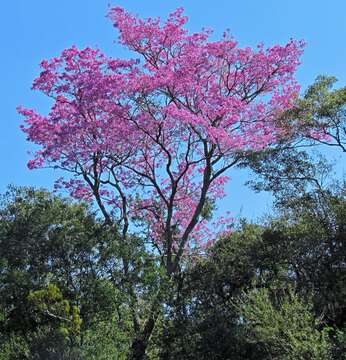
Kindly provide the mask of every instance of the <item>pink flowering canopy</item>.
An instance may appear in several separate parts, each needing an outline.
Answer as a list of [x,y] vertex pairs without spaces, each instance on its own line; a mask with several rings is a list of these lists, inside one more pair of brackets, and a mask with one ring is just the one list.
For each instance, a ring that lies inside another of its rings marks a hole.
[[25,118],[23,129],[29,140],[40,146],[28,168],[53,167],[66,170],[71,176],[57,181],[57,186],[64,186],[77,198],[89,200],[95,199],[107,222],[120,224],[125,239],[132,221],[139,224],[164,258],[168,268],[174,271],[182,255],[203,246],[213,235],[204,212],[207,206],[224,196],[224,186],[228,179],[225,172],[239,161],[239,154],[243,151],[264,149],[273,145],[284,135],[288,125],[276,121],[280,114],[292,106],[300,88],[294,78],[304,43],[292,40],[283,46],[277,45],[266,49],[260,44],[257,49],[238,47],[237,42],[226,32],[219,41],[209,41],[210,31],[190,34],[185,27],[188,19],[179,8],[164,23],[159,19],[141,19],[117,7],[110,10],[109,17],[119,32],[119,42],[135,53],[140,60],[124,60],[109,57],[91,48],[80,49],[74,47],[64,50],[61,56],[41,62],[42,72],[34,82],[33,88],[41,91],[54,100],[48,116],[22,107],[18,110]]

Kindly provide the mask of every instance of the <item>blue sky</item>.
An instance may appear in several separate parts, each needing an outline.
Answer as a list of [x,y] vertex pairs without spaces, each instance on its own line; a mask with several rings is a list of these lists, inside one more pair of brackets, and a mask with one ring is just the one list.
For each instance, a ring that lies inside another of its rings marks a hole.
[[[43,186],[51,190],[56,174],[50,170],[41,170],[29,171],[26,166],[29,157],[26,151],[33,149],[19,129],[21,119],[16,112],[16,106],[21,104],[44,112],[48,110],[49,102],[40,94],[30,90],[32,80],[37,76],[39,69],[38,64],[43,59],[58,55],[63,49],[74,44],[79,47],[90,46],[99,47],[109,55],[119,57],[128,56],[127,52],[115,43],[117,35],[106,15],[109,4],[122,6],[142,16],[165,16],[176,8],[182,6],[190,19],[188,26],[191,31],[197,31],[204,27],[214,28],[216,38],[228,27],[241,46],[252,45],[262,42],[267,45],[286,42],[291,38],[307,40],[307,47],[297,76],[303,88],[312,83],[318,74],[328,74],[336,76],[339,80],[339,85],[345,85],[346,81],[346,1],[300,0],[281,1],[263,0],[225,0],[203,1],[199,0],[144,1],[126,0],[113,2],[109,0],[4,0],[1,5],[0,24],[1,43],[0,72],[1,125],[0,148],[0,192],[3,192],[8,184]],[[237,214],[253,218],[270,209],[270,196],[266,194],[254,194],[242,184],[250,176],[247,171],[230,173],[232,181],[228,188],[229,196],[222,206]]]

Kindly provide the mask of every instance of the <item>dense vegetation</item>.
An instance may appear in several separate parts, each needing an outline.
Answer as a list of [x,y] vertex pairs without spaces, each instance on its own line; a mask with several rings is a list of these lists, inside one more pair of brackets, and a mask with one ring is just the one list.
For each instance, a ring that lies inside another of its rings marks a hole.
[[[337,149],[346,152],[346,129],[345,118],[346,88],[333,89],[335,78],[320,76],[300,99],[295,74],[305,43],[293,40],[282,46],[243,48],[226,32],[219,41],[212,41],[207,29],[191,35],[185,27],[188,19],[179,8],[163,22],[159,19],[141,19],[121,8],[110,8],[109,16],[119,33],[119,41],[141,59],[115,59],[89,47],[81,50],[74,46],[64,50],[60,56],[42,61],[40,74],[32,85],[51,99],[51,108],[47,115],[24,107],[18,109],[25,119],[22,129],[37,148],[28,164],[30,169],[46,167],[61,170],[64,175],[55,182],[56,191],[68,190],[70,198],[29,187],[11,187],[3,194],[0,213],[0,360],[183,359],[290,359],[346,359],[346,183],[342,177],[332,177],[332,164],[313,150]],[[219,200],[224,197],[228,174],[238,167],[253,172],[248,184],[256,191],[270,191],[274,197],[273,211],[255,222],[227,217],[227,208],[220,209],[223,217],[215,216]]]
[[[104,221],[91,205],[54,195],[44,190],[10,187],[2,197],[0,216],[0,350],[0,360],[29,359],[125,359],[131,356],[133,342],[154,301],[158,317],[146,349],[147,359],[346,359],[346,187],[343,179],[333,179],[331,166],[326,159],[298,148],[282,144],[276,148],[266,151],[248,153],[240,165],[250,167],[256,180],[248,183],[256,190],[272,191],[275,196],[273,211],[254,223],[242,219],[232,224],[233,232],[220,238],[200,256],[187,257],[173,279],[167,277],[158,253],[149,250],[145,235],[135,235],[124,245],[117,227]],[[313,108],[326,125],[328,116],[338,119],[341,130],[344,122],[342,90],[330,90],[330,78],[320,78],[300,101],[302,108],[310,104],[317,88],[322,111],[315,103]],[[205,208],[206,217],[214,209],[209,206]],[[154,300],[160,290],[161,301]]]
[[[160,308],[159,319],[149,343],[148,359],[342,359],[346,349],[346,287],[346,209],[345,188],[334,184],[332,188],[323,189],[309,188],[306,192],[287,195],[280,198],[274,215],[265,217],[256,224],[242,220],[231,235],[220,239],[200,258],[190,260],[180,272],[176,288],[168,282],[165,295],[168,302]],[[141,317],[145,316],[150,299],[157,290],[158,278],[164,276],[155,258],[149,256],[141,238],[132,239],[127,250],[119,246],[116,229],[105,226],[87,205],[74,203],[41,190],[26,188],[11,188],[3,197],[0,219],[1,272],[0,303],[1,359],[125,359],[136,331],[133,320],[134,312]],[[121,271],[123,252],[127,252],[131,277],[138,301],[135,309],[126,290],[127,285]]]

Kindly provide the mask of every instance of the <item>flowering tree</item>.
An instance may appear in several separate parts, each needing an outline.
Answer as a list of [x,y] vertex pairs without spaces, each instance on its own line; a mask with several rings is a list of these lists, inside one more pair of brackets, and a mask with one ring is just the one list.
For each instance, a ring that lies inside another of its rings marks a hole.
[[[108,224],[116,223],[121,230],[124,243],[129,240],[129,230],[141,228],[160,256],[168,277],[172,278],[178,271],[183,258],[205,246],[215,233],[209,229],[206,210],[218,199],[224,196],[224,186],[228,179],[226,172],[240,161],[242,151],[266,149],[286,135],[287,125],[276,121],[280,114],[292,106],[299,89],[294,76],[304,44],[292,40],[284,46],[277,45],[267,49],[260,45],[257,50],[238,47],[236,41],[226,33],[220,41],[209,41],[210,31],[191,34],[184,28],[187,20],[180,8],[171,14],[165,24],[158,19],[141,19],[120,8],[113,8],[108,15],[120,33],[119,42],[140,56],[140,60],[123,60],[107,57],[98,50],[88,48],[80,50],[75,47],[64,50],[61,56],[41,63],[42,71],[32,88],[40,90],[53,99],[51,111],[45,116],[28,109],[20,108],[19,112],[26,117],[23,128],[29,140],[39,145],[39,150],[28,164],[29,168],[52,167],[66,170],[72,177],[57,180],[57,186],[65,186],[77,198],[95,200]],[[153,311],[144,325],[136,346],[134,358],[142,358],[156,319]],[[133,220],[137,226],[130,227]]]

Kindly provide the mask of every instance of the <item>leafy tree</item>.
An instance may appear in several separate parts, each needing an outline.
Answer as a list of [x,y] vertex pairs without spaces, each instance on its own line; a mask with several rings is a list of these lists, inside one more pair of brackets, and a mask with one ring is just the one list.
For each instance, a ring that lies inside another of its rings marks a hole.
[[0,341],[0,360],[20,360],[29,359],[30,350],[28,344],[23,336],[12,334],[9,336],[5,336],[2,334]]
[[269,225],[265,236],[276,237],[281,240],[277,245],[278,249],[283,248],[287,256],[286,261],[297,285],[305,292],[314,292],[315,305],[322,311],[332,324],[342,327],[345,321],[344,294],[345,271],[344,262],[346,258],[345,237],[345,223],[346,219],[345,204],[345,183],[343,179],[336,181],[331,176],[333,169],[331,164],[323,157],[313,156],[304,151],[280,148],[273,151],[254,154],[247,161],[258,176],[257,180],[251,182],[254,189],[274,191],[275,197],[275,202],[277,214],[265,222]]
[[333,87],[337,80],[335,77],[319,75],[316,79],[315,83],[308,88],[303,98],[300,100],[295,108],[289,112],[290,116],[294,116],[298,118],[304,117],[307,121],[305,121],[303,127],[314,131],[308,131],[308,137],[315,141],[331,146],[336,146],[346,153],[346,106],[346,87],[335,89]]
[[[61,56],[42,63],[42,71],[33,86],[52,98],[54,103],[48,117],[22,107],[19,111],[26,117],[26,124],[23,128],[30,141],[39,145],[40,149],[29,163],[30,168],[49,166],[65,170],[74,177],[57,182],[69,189],[73,196],[89,200],[95,200],[108,225],[117,224],[124,248],[131,238],[131,229],[140,229],[162,270],[156,294],[151,296],[145,322],[133,316],[137,337],[133,343],[133,359],[143,359],[161,309],[171,296],[166,290],[176,288],[175,280],[184,266],[185,259],[199,252],[215,234],[207,225],[206,209],[224,194],[223,188],[228,179],[225,172],[241,160],[241,151],[267,148],[286,135],[289,124],[279,124],[276,120],[278,116],[293,105],[298,89],[294,76],[303,44],[292,40],[284,46],[276,45],[267,49],[262,46],[256,51],[249,48],[239,48],[234,40],[227,34],[219,41],[210,42],[208,31],[190,35],[184,28],[187,21],[180,8],[171,14],[163,25],[158,19],[142,20],[120,8],[113,8],[108,15],[120,32],[120,42],[141,57],[143,61],[113,59],[92,48],[80,50],[75,47],[64,50]],[[140,308],[134,289],[127,282],[134,307]],[[124,272],[128,277],[128,259],[124,256]]]
[[241,314],[246,325],[250,330],[251,335],[246,340],[262,343],[271,359],[293,360],[300,359],[309,359],[324,360],[331,359],[331,346],[328,336],[328,328],[318,329],[321,324],[312,311],[312,303],[302,300],[291,290],[282,298],[277,298],[271,299],[271,295],[267,289],[262,289],[258,290],[254,290],[243,296],[239,306]]
[[30,291],[28,298],[28,312],[30,312],[31,318],[37,325],[37,330],[31,336],[30,343],[31,351],[35,357],[42,359],[48,359],[71,358],[71,352],[78,345],[82,322],[79,309],[76,305],[71,307],[69,301],[64,298],[59,288],[53,284],[48,284],[43,290]]
[[[122,253],[130,249],[119,250],[117,230],[107,227],[96,219],[90,207],[85,204],[79,204],[54,196],[43,190],[35,190],[31,188],[12,188],[4,195],[0,213],[0,307],[2,315],[0,321],[1,345],[14,359],[19,353],[24,358],[47,359],[56,357],[70,359],[89,358],[81,354],[84,349],[84,339],[88,338],[89,348],[92,340],[98,342],[97,338],[89,334],[93,329],[97,329],[103,323],[105,328],[111,324],[118,335],[109,334],[108,343],[113,342],[115,354],[116,348],[126,350],[125,342],[120,348],[118,338],[131,338],[132,330],[129,300],[126,295],[122,268]],[[145,261],[141,259],[141,244],[134,239],[131,243],[132,248],[130,265],[133,278],[139,288],[144,288],[146,280],[141,280],[140,272]],[[23,348],[22,352],[15,348]]]
[[[296,194],[295,198],[287,198],[284,207],[280,203],[279,212],[275,217],[264,218],[261,225],[242,223],[240,227],[229,236],[221,238],[208,251],[205,258],[199,260],[184,273],[185,280],[171,315],[165,324],[160,346],[163,358],[192,359],[196,358],[227,359],[267,359],[269,355],[276,352],[268,334],[267,340],[255,341],[244,321],[244,314],[235,304],[243,298],[243,293],[252,293],[247,303],[254,312],[253,323],[267,319],[262,330],[269,333],[271,329],[271,312],[275,312],[278,322],[275,335],[278,342],[288,341],[288,333],[294,334],[298,338],[290,337],[297,348],[287,347],[285,352],[279,352],[278,358],[304,358],[302,354],[307,358],[342,358],[345,349],[344,340],[345,316],[345,265],[346,260],[345,241],[346,204],[343,189],[334,188],[334,192],[325,190],[318,196]],[[295,315],[301,306],[304,315],[302,323],[296,322]],[[300,337],[308,330],[306,340]],[[287,324],[287,328],[280,327],[283,323]],[[296,293],[289,291],[294,286]],[[314,355],[306,355],[311,351]],[[286,332],[283,337],[281,330]]]
[[[144,323],[160,288],[165,300],[164,308],[158,303],[158,317],[145,353],[151,359],[267,359],[324,358],[343,359],[345,351],[345,233],[346,209],[344,184],[313,188],[308,177],[299,178],[290,191],[284,192],[286,178],[282,176],[277,196],[282,198],[277,203],[277,215],[263,218],[260,224],[249,224],[244,220],[231,234],[223,236],[202,255],[187,263],[173,279],[167,279],[158,262],[159,255],[149,252],[140,237],[134,237],[124,247],[116,229],[96,219],[90,207],[53,196],[47,192],[30,189],[12,189],[4,196],[0,214],[1,275],[0,320],[0,346],[2,359],[124,359],[129,357],[138,332],[134,327],[136,320]],[[124,276],[124,257],[128,259],[128,276]],[[307,167],[314,171],[320,184],[319,168]],[[167,288],[161,287],[164,279]]]
[[233,300],[241,295],[243,291],[253,288],[255,281],[258,286],[265,286],[277,280],[280,276],[281,264],[279,259],[283,250],[275,246],[278,242],[263,237],[264,230],[261,226],[244,223],[238,231],[233,232],[231,236],[221,238],[208,251],[205,257],[200,259],[185,272],[185,279],[170,316],[165,324],[160,345],[161,353],[161,358],[166,359],[260,359],[264,356],[263,349],[256,344],[246,342],[246,330],[239,321],[239,312],[233,304]]

